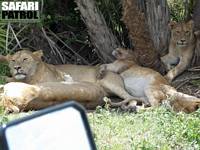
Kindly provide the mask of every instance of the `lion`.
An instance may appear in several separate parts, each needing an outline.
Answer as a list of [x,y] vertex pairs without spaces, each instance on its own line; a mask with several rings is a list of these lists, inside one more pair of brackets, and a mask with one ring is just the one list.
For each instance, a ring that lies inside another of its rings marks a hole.
[[74,100],[75,100],[81,104],[87,109],[93,109],[98,105],[102,105],[103,103],[102,99],[106,96],[106,94],[102,87],[96,85],[88,82],[46,82],[40,83],[33,85],[25,83],[19,82],[11,82],[7,84],[6,84],[1,87],[3,92],[1,95],[2,103],[1,105],[5,108],[5,112],[8,113],[17,113],[22,111],[35,110],[41,109],[50,106],[62,103],[67,101]]
[[[136,97],[134,97],[127,92],[124,87],[124,83],[122,79],[119,75],[112,72],[108,72],[104,78],[100,80],[96,78],[98,67],[94,66],[78,65],[67,64],[63,65],[54,65],[48,64],[42,61],[41,57],[43,56],[42,50],[33,52],[26,50],[21,50],[12,55],[2,56],[0,57],[2,61],[6,61],[5,60],[9,62],[9,66],[12,76],[12,78],[8,78],[8,82],[23,82],[29,84],[35,84],[47,82],[61,82],[64,80],[64,76],[65,74],[70,75],[73,79],[74,81],[79,82],[87,82],[103,87],[104,91],[106,92],[108,96],[112,96],[114,95],[126,100],[131,99],[135,101],[142,101],[142,100]],[[76,94],[80,94],[78,93],[73,93]]]
[[[176,111],[183,111],[188,113],[197,110],[200,105],[200,99],[176,91],[176,89],[170,86],[167,80],[159,73],[149,68],[139,66],[134,60],[135,60],[134,56],[131,50],[126,50],[122,48],[119,48],[113,51],[113,55],[118,59],[112,63],[108,64],[104,64],[100,66],[98,77],[102,79],[107,72],[108,71],[119,73],[122,78],[123,78],[126,90],[132,95],[139,98],[144,100],[152,106],[158,106],[164,100],[168,98],[172,96],[173,100],[169,101]],[[112,106],[121,106],[126,108],[126,104],[130,102],[130,100],[124,100],[124,101],[117,103],[110,102]],[[129,107],[128,105],[127,108]]]
[[[59,81],[64,81],[64,74],[55,67],[53,65],[45,64],[47,63],[42,63],[41,57],[43,56],[43,52],[40,50],[41,51],[32,52],[27,50],[23,50],[18,52],[13,55],[10,55],[4,56],[4,60],[7,60],[9,63],[10,72],[12,76],[12,78],[7,78],[6,81],[11,82],[11,81],[16,82],[23,82],[27,83],[32,84],[38,83],[52,81],[50,82]],[[3,58],[3,56],[0,57]]]
[[169,26],[171,30],[171,36],[169,46],[169,50],[168,54],[162,57],[161,56],[161,61],[165,64],[167,71],[168,71],[165,77],[170,83],[174,79],[180,74],[190,65],[193,55],[196,41],[194,29],[194,22],[191,20],[185,23],[185,22],[180,23],[172,22],[169,23]]

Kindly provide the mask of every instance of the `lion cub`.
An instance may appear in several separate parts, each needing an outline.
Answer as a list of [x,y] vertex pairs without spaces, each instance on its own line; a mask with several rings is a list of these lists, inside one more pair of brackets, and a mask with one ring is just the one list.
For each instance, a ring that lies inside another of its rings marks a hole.
[[169,50],[168,54],[162,57],[161,56],[161,60],[165,65],[168,72],[166,75],[166,79],[170,82],[176,77],[184,71],[190,64],[192,59],[195,46],[195,38],[193,28],[194,28],[194,24],[192,20],[188,21],[190,22],[184,23],[179,23],[173,22],[169,23],[169,26],[171,30],[171,37],[169,46]]
[[102,64],[100,67],[98,75],[97,73],[97,78],[100,79],[102,79],[104,76],[107,70],[108,71],[114,72],[119,74],[123,72],[128,69],[134,65],[136,65],[135,61],[136,63],[134,56],[133,58],[133,54],[132,50],[127,49],[127,50],[120,48],[118,48],[112,52],[112,54],[117,60],[112,63],[108,64]]
[[[118,59],[112,63],[108,64],[104,64],[100,66],[99,75],[102,78],[106,70],[112,71],[120,74],[124,81],[125,89],[133,96],[138,98],[143,99],[143,104],[147,105],[148,103],[152,106],[157,106],[165,100],[167,99],[170,100],[170,104],[175,111],[183,111],[188,113],[197,110],[200,106],[200,99],[195,97],[176,91],[176,89],[170,86],[166,79],[159,73],[149,68],[138,66],[134,61],[134,56],[130,50],[120,49],[118,49],[113,52],[113,55]],[[132,101],[127,101],[125,100],[118,103],[116,103],[110,102],[112,107],[113,106],[123,106],[126,110],[132,107]],[[173,100],[171,100],[167,98],[171,98]]]
[[[112,52],[113,55],[117,60],[112,63],[108,64],[104,64],[100,66],[99,73],[97,74],[97,78],[102,79],[105,75],[106,72],[109,71],[117,73],[123,78],[125,85],[125,89],[133,96],[138,97],[145,106],[150,106],[150,104],[147,97],[143,95],[145,95],[143,89],[144,87],[142,86],[146,86],[145,81],[148,85],[149,81],[148,83],[148,73],[149,69],[150,71],[151,74],[151,70],[150,69],[146,68],[144,69],[138,65],[134,56],[132,50],[120,48],[118,48]],[[130,101],[124,101],[121,103],[117,103],[119,104],[115,105],[115,103],[110,102],[112,106],[122,106],[125,107],[125,105],[123,105]],[[133,100],[130,104],[130,106],[134,106],[135,104],[135,102]],[[136,82],[132,80],[132,77],[137,80]],[[133,70],[136,69],[136,73],[132,73]],[[140,76],[144,73],[144,77]],[[146,75],[147,78],[145,79],[144,79]],[[142,68],[141,72],[140,69]],[[138,71],[139,71],[139,73],[138,75]]]

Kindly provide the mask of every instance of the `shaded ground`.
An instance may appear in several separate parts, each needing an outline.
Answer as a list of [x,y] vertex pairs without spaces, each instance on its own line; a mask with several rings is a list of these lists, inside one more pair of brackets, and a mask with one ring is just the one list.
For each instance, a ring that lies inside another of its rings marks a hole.
[[[195,69],[190,69],[189,70],[191,71],[185,71],[184,73],[175,79],[175,81],[173,81],[172,85],[179,91],[187,94],[196,96],[196,97],[200,98],[200,69],[199,69],[200,67],[199,67]],[[193,70],[194,71],[192,71],[190,70]],[[194,70],[196,70],[195,72]]]

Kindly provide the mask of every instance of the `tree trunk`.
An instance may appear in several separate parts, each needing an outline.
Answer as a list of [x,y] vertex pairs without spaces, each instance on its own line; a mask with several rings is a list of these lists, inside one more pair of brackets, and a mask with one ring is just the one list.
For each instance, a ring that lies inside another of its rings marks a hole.
[[200,1],[198,0],[196,0],[195,3],[193,10],[193,17],[195,29],[195,31],[200,30]]
[[[200,0],[196,0],[196,2],[194,6],[193,14],[194,26],[195,29],[193,30],[198,31],[200,32]],[[193,60],[193,65],[200,65],[200,34],[198,34],[197,37],[196,47],[195,50]]]
[[145,14],[145,18],[146,18],[149,29],[149,31],[155,47],[158,52],[161,53],[166,50],[168,49],[168,48],[170,33],[168,26],[169,20],[170,20],[169,11],[168,5],[166,0],[137,0],[139,9],[141,11]]
[[[168,37],[169,32],[167,27],[168,15],[168,11],[166,5],[167,3],[162,0],[161,2],[158,0],[149,0],[148,2],[135,0],[123,0],[123,20],[129,30],[129,33],[130,37],[134,44],[134,52],[137,58],[139,63],[144,66],[150,67],[158,71],[163,72],[163,67],[161,61],[160,63],[159,54],[158,52],[161,48],[161,50],[165,49],[168,45],[168,38],[164,37],[167,35]],[[165,17],[164,15],[166,15],[166,16],[166,20],[162,19]],[[145,15],[145,13],[148,18],[146,20]]]
[[82,18],[86,25],[87,26],[89,35],[91,40],[97,51],[103,59],[105,63],[113,61],[112,52],[112,51],[120,45],[118,41],[109,29],[107,25],[103,16],[96,6],[94,0],[75,0],[75,1],[77,4],[79,10],[80,10]]
[[153,40],[154,45],[157,51],[160,53],[168,49],[170,33],[168,26],[168,24],[170,19],[169,14],[169,9],[166,0],[147,0],[146,3],[146,8],[145,15],[147,19],[148,24],[150,33]]

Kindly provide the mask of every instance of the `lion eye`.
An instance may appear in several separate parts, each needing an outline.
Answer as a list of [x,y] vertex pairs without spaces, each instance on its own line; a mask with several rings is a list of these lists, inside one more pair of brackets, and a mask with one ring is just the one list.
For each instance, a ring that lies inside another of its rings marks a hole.
[[11,60],[11,62],[15,62],[15,60]]
[[23,61],[25,61],[29,58],[24,58]]
[[187,31],[184,33],[188,34],[191,32]]
[[181,33],[179,32],[181,31],[176,31],[177,34]]

